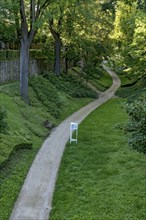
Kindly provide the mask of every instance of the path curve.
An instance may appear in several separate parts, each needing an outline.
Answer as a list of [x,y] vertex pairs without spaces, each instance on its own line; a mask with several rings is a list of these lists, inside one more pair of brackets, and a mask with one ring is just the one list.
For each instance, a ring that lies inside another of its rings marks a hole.
[[70,122],[75,122],[80,123],[94,110],[101,105],[114,96],[115,91],[119,88],[120,84],[120,80],[116,74],[103,64],[103,68],[110,74],[113,79],[113,83],[111,87],[107,90],[99,95],[99,98],[81,109],[73,114],[68,118],[61,123],[50,135],[45,141],[42,146],[37,155],[29,171],[19,195],[14,207],[11,215],[9,220],[48,220],[51,209],[51,205],[52,201],[55,184],[57,174],[62,155],[66,144],[69,138],[69,130]]

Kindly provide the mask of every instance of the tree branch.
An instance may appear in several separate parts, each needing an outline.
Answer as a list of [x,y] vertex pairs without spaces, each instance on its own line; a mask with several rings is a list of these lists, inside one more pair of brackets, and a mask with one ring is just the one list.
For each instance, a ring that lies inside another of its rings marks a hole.
[[30,29],[34,28],[33,27],[33,25],[35,21],[35,2],[36,1],[32,0],[30,2]]
[[27,23],[25,11],[24,0],[20,0],[20,8],[21,22],[21,26],[22,32],[26,34],[27,33],[28,35],[28,24]]
[[41,6],[40,4],[40,0],[38,0],[37,6],[37,10],[36,14],[35,19],[37,19],[42,16],[42,11],[46,9],[52,1],[50,0],[45,0],[43,4]]

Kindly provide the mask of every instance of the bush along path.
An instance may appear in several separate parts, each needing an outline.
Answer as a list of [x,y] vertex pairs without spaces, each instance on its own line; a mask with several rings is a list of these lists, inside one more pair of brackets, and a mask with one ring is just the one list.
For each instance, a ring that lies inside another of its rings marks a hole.
[[70,122],[76,122],[80,124],[91,112],[101,105],[114,96],[115,91],[119,88],[120,84],[120,80],[116,74],[107,67],[103,65],[103,67],[111,76],[113,80],[113,84],[109,89],[104,92],[100,94],[99,98],[81,109],[73,114],[59,125],[44,142],[33,163],[29,171],[23,186],[21,190],[9,220],[48,220],[51,209],[51,205],[52,201],[55,184],[56,179],[59,166],[64,149],[67,142],[69,138],[69,130]]

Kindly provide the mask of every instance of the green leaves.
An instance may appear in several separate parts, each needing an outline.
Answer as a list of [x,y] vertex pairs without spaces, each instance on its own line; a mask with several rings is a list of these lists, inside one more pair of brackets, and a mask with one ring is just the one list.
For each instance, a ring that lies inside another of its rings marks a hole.
[[125,106],[125,109],[129,117],[129,118],[128,122],[126,126],[126,130],[129,134],[129,143],[132,148],[141,152],[146,153],[146,106],[145,97],[143,96],[131,103],[127,103]]
[[115,62],[115,66],[122,67],[122,66],[126,66],[128,71],[131,75],[137,74],[137,77],[142,77],[144,74],[146,66],[146,61],[145,63],[146,55],[146,30],[145,32],[146,26],[146,17],[144,11],[139,8],[138,5],[137,1],[131,1],[133,2],[125,1],[118,1],[117,7],[115,16],[116,14],[114,25],[114,29],[110,36],[113,41],[113,56],[112,58]]
[[7,128],[8,128],[8,126],[6,121],[7,113],[6,115],[6,110],[0,106],[0,133],[5,133]]

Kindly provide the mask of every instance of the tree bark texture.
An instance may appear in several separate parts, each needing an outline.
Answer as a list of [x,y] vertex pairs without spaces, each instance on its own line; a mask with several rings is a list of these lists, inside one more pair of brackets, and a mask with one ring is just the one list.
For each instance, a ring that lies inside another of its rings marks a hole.
[[67,55],[68,49],[65,45],[64,48],[64,54],[65,52],[64,61],[64,73],[67,74],[68,70],[68,59]]
[[27,102],[28,102],[28,82],[29,66],[29,46],[28,39],[21,39],[20,56],[20,93],[23,99]]
[[55,51],[54,49],[55,56],[54,67],[54,71],[56,75],[60,75],[60,57],[61,45],[61,41],[58,35],[55,39],[54,43],[55,49],[54,47]]
[[54,40],[54,58],[55,56],[54,61],[54,72],[56,75],[60,75],[60,62],[61,46],[61,42],[60,33],[54,30],[53,25],[53,19],[49,21],[49,28]]
[[25,2],[24,0],[20,0],[20,8],[21,24],[20,33],[21,31],[20,44],[21,42],[20,51],[20,93],[23,99],[27,102],[28,102],[28,84],[29,64],[29,52],[30,46],[33,40],[38,28],[33,25],[38,21],[46,7],[48,7],[51,1],[47,0],[42,1],[42,3],[42,5],[40,0],[37,1],[37,2],[34,0],[30,0],[29,8],[30,10],[30,18],[28,21],[27,16],[25,9]]

